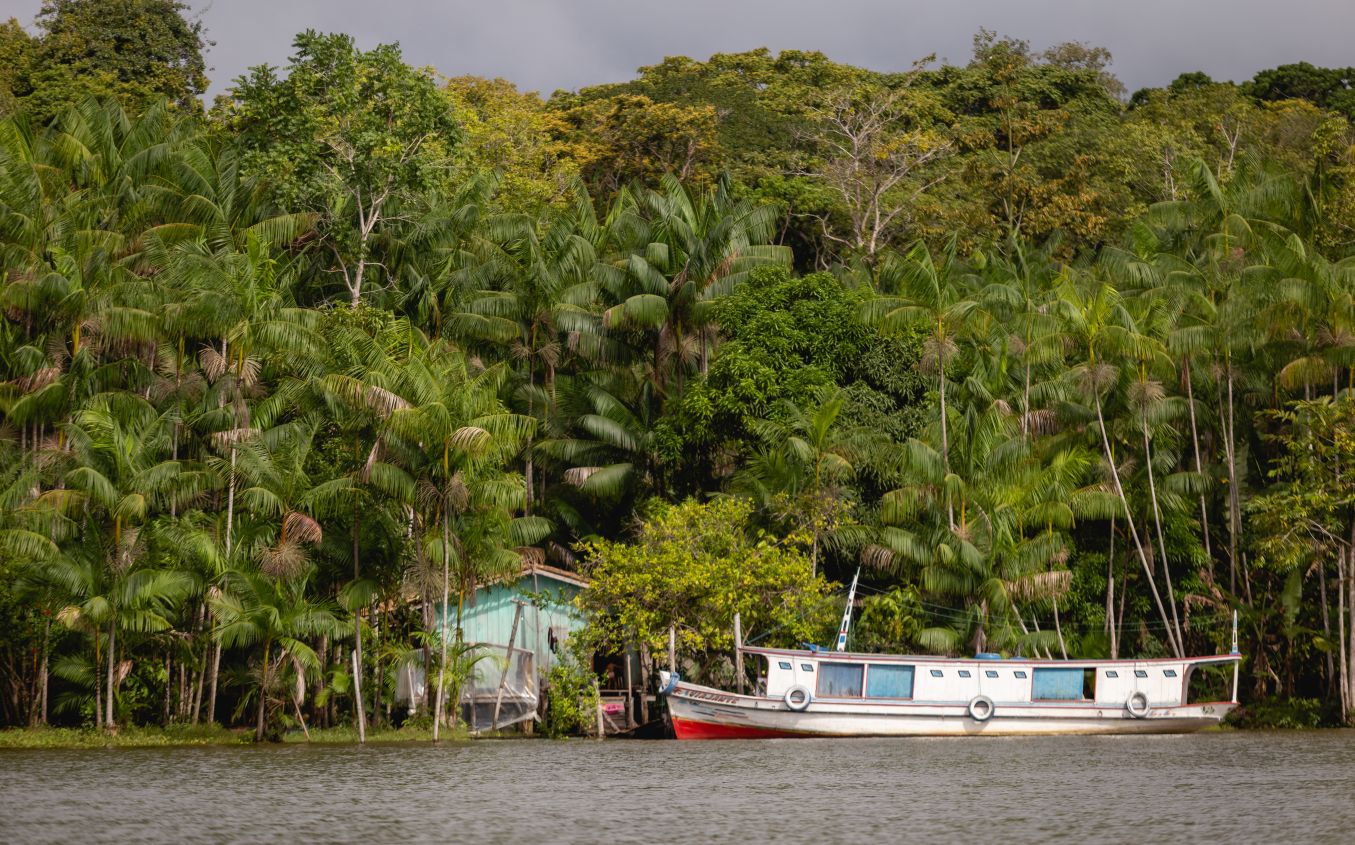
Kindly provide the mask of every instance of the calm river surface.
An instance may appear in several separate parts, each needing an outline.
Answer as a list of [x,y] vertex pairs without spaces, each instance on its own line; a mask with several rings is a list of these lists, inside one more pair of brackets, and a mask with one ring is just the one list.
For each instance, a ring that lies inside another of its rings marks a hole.
[[788,842],[839,843],[1104,842],[1355,843],[1355,731],[1267,733],[1226,732],[1179,737],[839,740],[712,742],[483,741],[453,746],[300,747],[0,751],[0,843],[103,842],[469,843]]

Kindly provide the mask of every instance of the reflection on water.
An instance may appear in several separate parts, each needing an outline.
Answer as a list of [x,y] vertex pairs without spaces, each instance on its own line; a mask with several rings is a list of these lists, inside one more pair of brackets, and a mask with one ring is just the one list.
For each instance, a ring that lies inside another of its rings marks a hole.
[[619,741],[483,741],[455,746],[303,747],[0,751],[0,842],[80,842],[494,843],[693,842],[938,842],[1133,841],[1350,843],[1355,833],[1355,730],[1304,733],[1211,733],[1180,737],[1097,737],[978,739],[811,740],[694,743]]

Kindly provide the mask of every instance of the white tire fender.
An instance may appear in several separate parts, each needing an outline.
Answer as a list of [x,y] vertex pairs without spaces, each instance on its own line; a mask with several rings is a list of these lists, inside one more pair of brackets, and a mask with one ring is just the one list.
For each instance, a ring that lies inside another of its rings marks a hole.
[[812,700],[812,694],[808,688],[802,685],[796,685],[789,688],[784,694],[783,699],[788,709],[797,712],[802,712],[807,709]]
[[985,722],[993,716],[995,709],[992,699],[985,695],[979,695],[972,698],[968,704],[968,713],[971,718],[980,723]]

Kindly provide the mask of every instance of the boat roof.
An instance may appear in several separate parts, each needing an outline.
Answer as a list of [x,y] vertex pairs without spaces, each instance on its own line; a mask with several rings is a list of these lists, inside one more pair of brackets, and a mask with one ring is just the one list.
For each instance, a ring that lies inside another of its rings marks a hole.
[[994,657],[949,657],[929,655],[901,655],[853,652],[839,652],[826,649],[785,649],[750,647],[742,647],[745,653],[773,656],[792,656],[800,658],[886,662],[919,662],[992,666],[1001,663],[1040,664],[1050,666],[1129,665],[1230,663],[1241,660],[1241,654],[1220,654],[1207,656],[1178,658],[1113,659],[1103,658],[1069,659],[1054,659],[1035,657],[998,658]]

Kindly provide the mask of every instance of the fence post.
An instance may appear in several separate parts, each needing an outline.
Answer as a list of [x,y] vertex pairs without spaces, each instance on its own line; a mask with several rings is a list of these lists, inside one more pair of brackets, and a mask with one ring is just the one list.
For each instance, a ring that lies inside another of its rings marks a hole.
[[737,611],[734,615],[734,637],[736,681],[737,692],[743,695],[745,688],[744,661],[743,663],[741,620],[740,615]]

